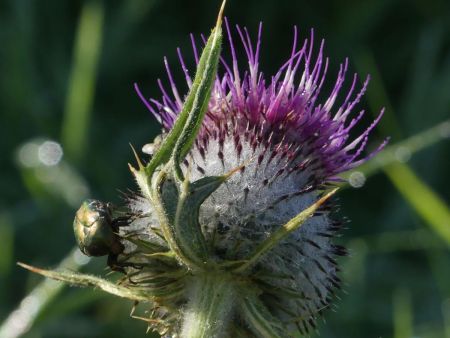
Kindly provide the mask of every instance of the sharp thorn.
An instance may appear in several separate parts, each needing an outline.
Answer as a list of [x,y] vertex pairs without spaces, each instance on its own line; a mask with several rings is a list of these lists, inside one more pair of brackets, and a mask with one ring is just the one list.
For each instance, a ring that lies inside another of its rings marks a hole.
[[145,167],[144,166],[135,149],[131,143],[129,143],[130,146],[132,150],[136,160],[138,164],[139,170],[141,170]]

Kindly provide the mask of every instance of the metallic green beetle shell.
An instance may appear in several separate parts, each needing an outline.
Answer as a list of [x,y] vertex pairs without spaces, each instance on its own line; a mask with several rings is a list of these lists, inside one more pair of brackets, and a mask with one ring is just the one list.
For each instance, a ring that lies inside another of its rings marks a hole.
[[89,256],[102,256],[110,254],[120,254],[123,250],[123,246],[120,242],[118,237],[113,228],[113,220],[111,210],[109,205],[100,201],[90,199],[85,201],[84,201],[79,209],[76,213],[73,225],[76,239],[80,249],[83,253]]

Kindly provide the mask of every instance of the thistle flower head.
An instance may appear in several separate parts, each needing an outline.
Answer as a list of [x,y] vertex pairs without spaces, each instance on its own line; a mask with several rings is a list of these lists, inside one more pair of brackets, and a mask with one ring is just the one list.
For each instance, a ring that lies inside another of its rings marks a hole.
[[[260,24],[256,43],[252,42],[248,30],[236,26],[236,33],[249,61],[245,71],[239,68],[232,29],[226,20],[226,28],[231,57],[231,62],[221,58],[222,70],[215,80],[202,128],[189,155],[184,162],[184,172],[195,182],[203,177],[224,175],[238,168],[237,172],[207,198],[201,206],[199,218],[203,233],[212,249],[214,259],[219,262],[243,260],[281,227],[319,199],[328,186],[339,179],[337,175],[357,166],[379,151],[384,145],[367,155],[363,154],[369,135],[380,119],[383,112],[357,138],[351,138],[350,133],[363,116],[364,111],[355,112],[356,107],[365,92],[369,79],[357,90],[359,78],[356,74],[352,77],[350,88],[344,92],[344,83],[347,76],[348,60],[341,64],[334,86],[326,99],[320,100],[329,62],[323,55],[324,41],[315,49],[313,33],[299,46],[296,27],[294,31],[294,41],[291,54],[275,75],[266,77],[259,69],[262,28]],[[332,239],[341,227],[342,222],[333,220],[330,214],[332,203],[326,203],[298,229],[276,246],[246,273],[260,292],[259,297],[274,315],[290,329],[306,332],[315,327],[315,319],[328,307],[340,283],[336,258],[346,254],[346,249],[332,243]],[[158,81],[162,94],[162,100],[146,99],[136,85],[136,90],[143,102],[167,130],[171,129],[183,105],[183,98],[175,83],[168,62],[164,59],[169,81],[169,89],[165,88],[162,81]],[[188,88],[192,87],[192,79],[179,49],[179,60]],[[151,209],[151,205],[139,200],[138,212]],[[194,56],[198,64],[198,48],[194,39],[191,35]]]
[[[259,70],[262,29],[260,24],[257,39],[253,43],[247,28],[233,30],[225,23],[231,60],[221,57],[221,15],[208,41],[203,37],[204,47],[200,58],[195,40],[192,36],[193,53],[197,66],[196,76],[192,79],[180,50],[178,54],[189,92],[185,98],[175,84],[169,64],[165,59],[170,88],[166,89],[161,81],[162,100],[146,99],[136,85],[137,94],[166,130],[153,145],[147,145],[144,150],[152,155],[148,163],[143,163],[136,154],[138,168],[130,167],[139,187],[140,193],[128,195],[124,210],[94,201],[82,205],[74,224],[80,246],[86,254],[109,252],[108,266],[126,276],[116,284],[91,276],[35,270],[47,276],[80,285],[94,285],[108,292],[140,302],[150,302],[150,318],[135,316],[148,322],[150,328],[164,335],[188,337],[289,337],[298,332],[305,334],[316,327],[316,321],[331,304],[340,282],[336,257],[346,255],[346,250],[332,242],[342,223],[333,219],[330,187],[339,179],[338,174],[357,166],[382,148],[384,143],[369,155],[362,155],[369,135],[380,119],[383,113],[355,139],[349,135],[365,112],[355,113],[355,108],[365,91],[368,80],[357,90],[358,78],[354,74],[348,90],[344,90],[348,64],[347,60],[341,65],[334,86],[325,100],[322,87],[326,80],[328,59],[323,56],[323,40],[319,47],[314,46],[314,34],[299,45],[296,28],[291,55],[275,75],[268,77]],[[247,56],[248,64],[245,70],[238,68],[236,38]],[[216,72],[220,60],[222,67],[217,77]]]

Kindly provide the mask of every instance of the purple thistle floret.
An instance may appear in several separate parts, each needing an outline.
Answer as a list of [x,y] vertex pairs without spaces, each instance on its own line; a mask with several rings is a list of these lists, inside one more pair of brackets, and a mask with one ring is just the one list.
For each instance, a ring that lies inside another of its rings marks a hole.
[[[229,23],[225,20],[232,60],[231,65],[222,58],[222,64],[225,70],[224,74],[216,79],[204,125],[203,133],[216,128],[223,128],[227,121],[233,121],[239,131],[243,131],[247,128],[256,130],[265,138],[270,137],[273,144],[280,142],[302,144],[320,164],[320,179],[335,180],[337,175],[359,165],[380,151],[385,146],[386,140],[374,151],[364,157],[362,154],[366,146],[369,135],[382,117],[384,109],[364,132],[353,140],[349,139],[351,131],[364,116],[364,109],[357,114],[353,112],[366,90],[370,77],[366,78],[360,90],[356,92],[358,76],[354,73],[350,89],[343,94],[343,88],[348,69],[348,60],[341,64],[334,87],[325,102],[319,103],[319,97],[327,72],[329,59],[323,56],[324,39],[322,40],[316,57],[314,59],[314,33],[312,29],[310,39],[306,39],[300,49],[297,45],[298,38],[297,27],[294,27],[294,41],[291,54],[288,60],[270,80],[266,81],[263,73],[259,69],[262,23],[259,27],[256,48],[253,44],[247,29],[236,28],[248,59],[248,69],[243,73],[239,69],[236,52]],[[173,79],[172,73],[166,58],[164,60],[172,93],[168,92],[160,80],[157,81],[163,95],[161,101],[145,99],[137,86],[136,90],[141,99],[167,130],[171,128],[184,102]],[[193,83],[179,48],[178,55],[189,89]],[[193,35],[191,35],[192,45],[195,59],[198,63],[198,49]],[[335,108],[340,94],[344,99],[339,107]]]

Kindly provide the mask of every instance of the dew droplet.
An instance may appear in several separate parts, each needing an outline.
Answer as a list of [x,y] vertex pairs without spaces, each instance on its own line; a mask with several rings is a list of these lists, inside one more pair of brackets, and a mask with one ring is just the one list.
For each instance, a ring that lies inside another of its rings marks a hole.
[[408,148],[402,146],[395,150],[395,158],[400,162],[405,163],[409,161],[412,155],[411,150]]
[[365,176],[362,172],[356,171],[352,173],[349,178],[349,183],[352,187],[356,188],[360,188],[364,185],[366,181],[366,177]]

